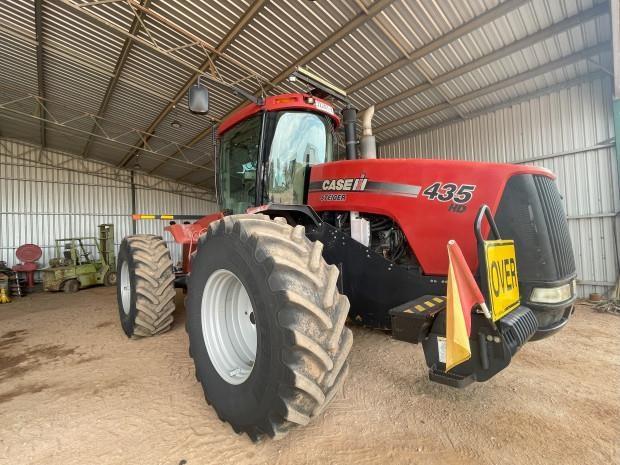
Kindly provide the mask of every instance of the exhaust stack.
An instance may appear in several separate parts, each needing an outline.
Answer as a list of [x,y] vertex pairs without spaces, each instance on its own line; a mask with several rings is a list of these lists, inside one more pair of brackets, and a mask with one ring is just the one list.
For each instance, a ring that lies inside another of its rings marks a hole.
[[357,111],[353,106],[349,106],[342,110],[344,130],[345,134],[346,157],[349,161],[357,158],[356,147],[357,143],[356,128]]
[[375,109],[373,104],[361,114],[362,128],[363,130],[360,142],[360,153],[362,159],[377,159],[376,150],[376,139],[372,132],[372,120]]

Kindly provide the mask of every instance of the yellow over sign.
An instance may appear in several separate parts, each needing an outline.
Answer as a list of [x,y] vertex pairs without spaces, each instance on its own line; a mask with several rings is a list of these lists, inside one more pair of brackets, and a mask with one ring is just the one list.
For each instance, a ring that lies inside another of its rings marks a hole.
[[515,249],[513,240],[496,240],[494,241],[485,241],[484,245],[486,261],[487,277],[489,295],[491,300],[491,308],[493,321],[497,321],[520,305],[520,300]]

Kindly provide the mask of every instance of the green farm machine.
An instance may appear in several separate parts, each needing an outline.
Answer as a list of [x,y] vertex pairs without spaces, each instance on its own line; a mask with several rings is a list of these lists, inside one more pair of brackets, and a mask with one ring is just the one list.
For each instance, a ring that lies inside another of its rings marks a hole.
[[[116,261],[114,249],[114,226],[110,224],[100,224],[99,229],[99,237],[65,238],[55,240],[55,257],[50,259],[49,266],[42,270],[44,287],[45,291],[55,291],[76,292],[81,289],[100,284],[111,286],[116,285]],[[91,257],[93,248],[97,250],[98,258]]]

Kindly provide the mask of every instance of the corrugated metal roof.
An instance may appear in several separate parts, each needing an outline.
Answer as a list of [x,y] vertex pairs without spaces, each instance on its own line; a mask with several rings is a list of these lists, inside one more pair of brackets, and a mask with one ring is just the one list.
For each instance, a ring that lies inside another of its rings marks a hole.
[[[279,77],[294,64],[302,63],[341,87],[351,89],[353,102],[361,109],[379,103],[374,122],[380,144],[420,130],[479,113],[498,104],[610,67],[610,51],[597,51],[575,62],[566,62],[551,70],[543,68],[550,63],[611,40],[607,2],[603,0],[355,0],[310,2],[289,0],[142,0],[142,4],[154,12],[139,15],[148,30],[138,26],[133,43],[126,38],[133,25],[139,25],[127,0],[90,5],[83,0],[56,2],[42,1],[43,91],[49,111],[46,136],[49,147],[117,164],[132,163],[131,156],[140,153],[140,168],[160,175],[212,187],[210,170],[196,168],[212,164],[211,119],[220,120],[243,101],[217,84],[211,85],[211,118],[188,114],[182,91],[197,69],[207,69],[209,51],[222,78],[228,82],[248,77],[248,68],[266,81]],[[6,102],[29,95],[38,96],[35,0],[8,2],[0,9],[0,135],[40,143],[40,119],[28,120],[27,101],[7,106]],[[203,40],[211,48],[203,49],[191,44],[183,30]],[[247,91],[259,90],[255,78],[240,83]],[[301,88],[294,84],[282,83],[270,93]],[[80,117],[81,112],[99,116],[99,129],[92,119]],[[168,53],[161,54],[143,41],[151,41]],[[59,127],[53,120],[76,120]],[[521,82],[506,81],[520,75],[528,76]],[[227,56],[219,59],[213,49]],[[140,151],[146,139],[148,150]],[[127,49],[126,60],[119,61]]]

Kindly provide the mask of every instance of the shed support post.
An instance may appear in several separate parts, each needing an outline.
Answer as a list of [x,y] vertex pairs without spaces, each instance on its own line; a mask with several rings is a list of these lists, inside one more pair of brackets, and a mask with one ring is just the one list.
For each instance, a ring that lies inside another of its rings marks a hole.
[[[620,175],[620,0],[610,0],[610,9],[612,32],[612,51],[613,77],[613,90],[614,88],[613,103],[614,133],[615,140],[616,160],[616,167],[618,175]],[[616,258],[620,247],[620,233],[618,229],[619,220],[617,216],[615,220],[616,224]],[[616,277],[616,293],[620,282],[618,275]]]
[[132,235],[136,235],[136,221],[133,216],[136,214],[136,192],[134,174],[134,170],[131,170],[130,175],[130,187],[131,203],[132,225]]
[[613,101],[614,129],[616,148],[616,153],[617,167],[620,173],[620,85],[620,0],[611,0],[610,6],[612,33],[612,57],[614,74],[613,81],[614,94]]

